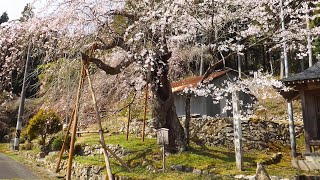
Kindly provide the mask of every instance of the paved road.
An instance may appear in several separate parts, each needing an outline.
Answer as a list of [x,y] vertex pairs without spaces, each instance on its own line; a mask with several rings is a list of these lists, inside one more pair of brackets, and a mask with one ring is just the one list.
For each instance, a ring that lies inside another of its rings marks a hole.
[[11,158],[4,155],[5,154],[0,153],[0,179],[40,179],[40,178],[35,175],[29,168],[17,162]]

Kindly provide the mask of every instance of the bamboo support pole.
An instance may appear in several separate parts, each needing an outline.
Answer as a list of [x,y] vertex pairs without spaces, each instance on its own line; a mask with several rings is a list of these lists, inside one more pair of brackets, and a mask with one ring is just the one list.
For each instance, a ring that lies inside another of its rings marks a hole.
[[126,139],[128,142],[129,133],[129,129],[131,118],[131,104],[129,104],[128,109],[128,117],[127,126]]
[[130,172],[133,172],[123,160],[114,153],[111,149],[106,146],[106,144],[100,141],[98,142],[102,145],[103,149],[104,149],[110,153],[118,162]]
[[142,135],[142,142],[144,142],[145,131],[145,127],[146,121],[145,123],[146,119],[147,108],[148,98],[148,84],[146,84],[145,93],[145,99],[144,114],[143,120]]
[[[98,129],[97,131],[77,131],[76,134],[81,135],[79,134],[93,133],[99,133]],[[102,131],[105,133],[106,133],[110,132],[107,130]]]
[[[88,68],[85,65],[85,72],[86,72],[89,84],[89,86],[95,111],[98,124],[99,129],[100,141],[102,144],[102,146],[105,146],[105,142],[103,134],[102,123],[101,125],[101,120],[97,104],[91,81],[89,74]],[[103,152],[105,160],[107,172],[109,180],[113,180],[114,179],[112,173],[110,164],[109,160],[108,153],[105,148],[104,148]]]
[[[59,167],[60,169],[60,165],[64,151],[65,151],[66,143],[68,137],[72,122],[73,122],[74,115],[75,113],[75,108],[72,113],[71,118],[66,131],[65,134],[63,143],[62,147],[60,151],[58,162],[56,168],[56,172],[57,174],[60,170]],[[75,103],[78,104],[78,102]]]
[[[72,163],[74,147],[76,135],[77,128],[78,116],[79,109],[79,105],[80,104],[76,103],[75,112],[74,111],[73,122],[73,126],[71,139],[69,151],[69,156],[67,166],[67,175],[66,179],[69,180],[71,179],[71,175]],[[82,63],[81,64],[81,68],[80,72],[79,85],[78,89],[77,94],[76,102],[79,102],[80,97],[80,93],[84,80],[84,67]]]

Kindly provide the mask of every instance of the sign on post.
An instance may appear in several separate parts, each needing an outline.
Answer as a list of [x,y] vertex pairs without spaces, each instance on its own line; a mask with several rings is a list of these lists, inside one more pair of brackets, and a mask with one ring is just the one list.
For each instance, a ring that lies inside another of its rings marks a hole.
[[169,143],[169,129],[165,128],[160,128],[162,129],[158,129],[157,132],[157,144],[164,145],[168,145]]
[[169,143],[169,129],[165,128],[162,128],[157,130],[157,143],[161,145],[163,145],[163,171],[164,173],[166,168],[165,153],[165,145],[168,145]]

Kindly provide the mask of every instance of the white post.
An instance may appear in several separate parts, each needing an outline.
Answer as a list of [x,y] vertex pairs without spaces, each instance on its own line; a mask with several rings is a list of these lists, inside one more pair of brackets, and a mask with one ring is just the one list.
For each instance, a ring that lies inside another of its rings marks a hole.
[[31,45],[31,43],[29,43],[28,48],[27,54],[27,58],[25,64],[25,68],[23,80],[22,90],[20,96],[20,102],[18,111],[18,115],[16,127],[16,132],[14,142],[14,147],[13,145],[14,150],[19,150],[19,142],[21,131],[23,118],[24,112],[24,105],[26,93],[26,79],[28,70],[29,56]]
[[274,74],[273,69],[273,63],[272,65],[273,58],[270,50],[269,53],[269,60],[271,71],[272,76]]
[[308,53],[309,63],[309,67],[311,67],[313,62],[312,61],[312,42],[310,33],[310,29],[309,14],[309,8],[307,2],[306,4],[306,17],[307,33],[307,45]]
[[[204,71],[204,60],[203,60],[203,52],[202,52],[201,59],[200,59],[200,71],[199,74],[201,76],[204,74],[203,72]],[[203,51],[203,50],[202,50]]]
[[[286,41],[286,37],[283,37],[283,43],[282,41],[283,51],[283,55],[284,65],[285,73],[285,77],[288,77],[289,73],[288,68],[288,61],[287,52]],[[285,31],[284,14],[283,5],[283,0],[280,0],[280,16],[282,31]]]
[[[291,101],[287,103],[288,110],[288,114],[289,126],[290,137],[291,153],[292,157],[296,157],[296,148],[295,131],[294,127],[293,114],[292,103]],[[288,61],[286,45],[286,37],[284,37],[283,40],[283,53],[285,69],[285,77],[289,77],[289,72]],[[283,2],[284,1],[280,0],[280,6],[281,10],[280,15],[282,31],[286,30],[285,29],[284,18],[283,6]]]
[[236,165],[239,170],[243,170],[243,161],[242,142],[242,132],[240,115],[239,108],[239,92],[235,91],[232,94],[233,115],[234,131],[234,137],[235,151]]
[[241,58],[240,54],[237,54],[238,66],[238,77],[241,78],[241,72],[242,74],[241,65]]

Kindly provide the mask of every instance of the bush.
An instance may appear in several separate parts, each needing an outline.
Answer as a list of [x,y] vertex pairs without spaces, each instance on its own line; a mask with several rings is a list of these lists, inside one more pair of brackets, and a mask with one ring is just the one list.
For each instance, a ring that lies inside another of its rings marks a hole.
[[[58,135],[53,141],[51,145],[51,148],[53,151],[57,151],[61,150],[63,143],[65,134],[63,133],[59,133]],[[69,134],[66,142],[66,149],[69,149],[70,145],[71,137]]]
[[22,145],[21,146],[21,150],[31,150],[33,148],[33,144],[28,142]]
[[82,146],[85,146],[81,144],[76,144],[74,148],[74,154],[77,155],[81,155],[82,157],[83,153],[83,149]]
[[23,127],[21,130],[21,133],[19,143],[21,144],[26,142],[27,139],[28,141],[28,138],[27,129]]
[[30,119],[29,124],[27,128],[27,133],[29,137],[30,140],[37,138],[40,134],[41,138],[41,145],[45,145],[45,140],[47,135],[49,134],[53,134],[59,132],[62,128],[62,124],[60,120],[60,118],[54,111],[50,110],[46,111],[47,110],[40,109],[35,116],[34,116]]

